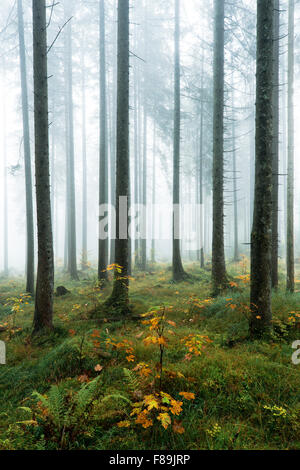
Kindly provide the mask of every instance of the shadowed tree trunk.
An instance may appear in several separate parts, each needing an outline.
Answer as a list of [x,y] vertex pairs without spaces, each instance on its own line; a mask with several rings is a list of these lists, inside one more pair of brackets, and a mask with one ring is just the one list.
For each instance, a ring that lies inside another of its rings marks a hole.
[[35,159],[37,218],[38,246],[38,263],[35,304],[34,321],[34,334],[46,329],[52,329],[53,307],[54,270],[53,255],[53,246],[51,216],[50,186],[49,175],[49,147],[48,124],[48,85],[47,62],[47,43],[46,10],[45,0],[32,0],[33,22],[33,56],[34,78],[34,116],[35,138]]
[[107,305],[113,307],[116,312],[124,314],[129,313],[129,297],[128,293],[129,283],[128,275],[129,261],[128,218],[128,201],[130,192],[129,183],[129,0],[118,0],[118,67],[117,90],[117,140],[116,169],[117,173],[116,178],[116,227],[115,258],[116,268],[113,290],[111,296],[107,301]]
[[[104,0],[100,0],[99,6],[100,20],[100,81],[100,156],[99,179],[100,186],[99,189],[99,207],[108,203],[108,189],[107,178],[108,174],[107,169],[107,117],[106,88],[106,59],[105,36],[105,13]],[[99,235],[98,246],[98,280],[107,280],[107,273],[106,269],[108,265],[108,238]],[[100,217],[99,222],[104,218],[108,216],[106,210],[102,217]]]
[[34,236],[33,213],[32,184],[31,161],[30,141],[29,120],[28,100],[27,77],[26,62],[23,15],[22,4],[21,0],[18,0],[18,24],[19,42],[20,64],[21,78],[22,100],[23,133],[24,156],[25,168],[26,207],[27,242],[26,257],[26,291],[33,295],[34,293]]
[[286,242],[287,248],[286,260],[287,264],[287,290],[294,293],[294,110],[293,106],[294,90],[294,0],[289,0],[289,16],[288,51],[288,171],[287,194],[287,238]]
[[272,238],[271,234],[272,222],[272,179],[273,157],[272,152],[273,132],[273,48],[274,0],[257,0],[257,69],[256,74],[257,78],[256,93],[256,158],[255,181],[255,192],[253,225],[251,239],[251,284],[250,303],[251,311],[250,330],[252,337],[259,337],[267,330],[271,328],[272,315],[271,308],[271,258]]
[[279,186],[279,45],[280,23],[279,0],[274,0],[274,23],[273,46],[273,172],[272,207],[272,258],[271,262],[272,264],[272,287],[277,290],[278,284],[278,255],[279,241],[278,226],[279,204],[278,196]]
[[175,48],[174,81],[174,133],[173,137],[174,141],[173,156],[173,255],[172,259],[173,281],[182,281],[186,276],[182,263],[180,249],[180,222],[179,214],[180,192],[180,129],[181,111],[180,82],[180,0],[175,0],[175,27],[174,38]]
[[224,129],[224,0],[215,0],[215,19],[214,48],[214,100],[213,133],[213,229],[212,252],[212,270],[213,294],[218,295],[223,289],[227,287],[227,278],[225,262],[224,241],[224,157],[224,143],[223,139]]

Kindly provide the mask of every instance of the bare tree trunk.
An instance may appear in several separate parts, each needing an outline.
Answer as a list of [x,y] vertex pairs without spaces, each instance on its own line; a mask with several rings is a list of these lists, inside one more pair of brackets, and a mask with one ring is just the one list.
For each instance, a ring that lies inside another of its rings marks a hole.
[[[100,20],[100,49],[99,47],[100,54],[100,156],[99,179],[100,184],[99,191],[99,206],[104,205],[108,203],[108,189],[107,178],[108,174],[107,169],[107,113],[106,90],[106,59],[105,36],[105,13],[104,0],[100,0],[99,6]],[[108,239],[99,235],[98,246],[98,280],[107,280],[107,273],[106,269],[108,265]],[[99,222],[108,215],[105,211],[103,218],[102,216],[99,220]]]
[[271,257],[272,239],[271,235],[272,219],[272,179],[273,157],[272,153],[273,131],[273,48],[274,0],[257,0],[257,60],[256,113],[256,166],[254,212],[251,240],[251,284],[250,303],[251,311],[250,330],[252,337],[259,337],[267,330],[271,328],[272,315],[271,306]]
[[128,220],[128,199],[130,195],[129,180],[129,91],[129,0],[118,0],[118,77],[117,84],[118,88],[117,93],[117,161],[116,194],[116,231],[115,254],[115,263],[119,266],[115,271],[113,291],[107,302],[107,306],[111,306],[118,312],[124,314],[129,313],[129,297],[128,293],[129,283],[128,275],[129,261]]
[[[204,269],[204,239],[203,235],[204,231],[203,208],[203,154],[204,129],[204,95],[201,99],[200,112],[200,135],[199,168],[199,187],[200,219],[200,228],[199,226],[200,234],[200,267]],[[202,57],[201,85],[201,91],[203,94],[204,70],[204,60]]]
[[182,263],[180,249],[180,241],[179,237],[180,227],[179,213],[180,193],[180,131],[181,109],[180,84],[180,0],[175,0],[175,30],[174,34],[175,50],[174,81],[174,130],[173,169],[173,257],[172,261],[173,277],[174,282],[183,280],[186,276]]
[[[137,78],[135,75],[134,80],[134,199],[135,205],[139,204],[139,164],[138,166],[139,160],[139,147],[138,124],[138,97],[137,82]],[[134,261],[135,267],[139,267],[140,264],[139,259],[139,241],[137,236],[134,241]]]
[[235,122],[235,114],[234,109],[235,103],[234,96],[234,92],[233,90],[232,103],[232,139],[233,155],[232,153],[233,161],[232,160],[233,168],[233,194],[234,216],[234,254],[233,258],[235,262],[239,262],[239,249],[238,226],[238,199],[237,176],[236,153],[236,145]]
[[84,270],[87,268],[88,259],[87,250],[87,160],[86,137],[86,92],[85,88],[86,84],[85,75],[85,66],[84,51],[82,47],[81,52],[82,85],[81,91],[82,99],[82,250],[81,269]]
[[[111,203],[114,207],[116,204],[115,198],[116,196],[116,119],[116,115],[117,99],[116,92],[117,72],[117,45],[116,45],[114,49],[114,55],[115,59],[113,65],[113,77],[112,98],[112,111],[111,109],[112,117],[111,115],[112,123],[112,132],[110,140],[111,141],[110,154],[110,174],[111,186],[110,190],[111,194]],[[115,261],[115,239],[112,237],[110,241],[110,262],[112,265]],[[115,0],[114,5],[115,10],[116,14],[115,19],[115,24],[113,38],[114,43],[117,44],[117,12],[117,8],[118,0]]]
[[26,214],[27,236],[26,263],[26,291],[33,295],[34,293],[34,235],[33,212],[32,183],[31,162],[30,139],[29,122],[28,99],[27,79],[26,60],[25,48],[24,29],[23,12],[21,0],[18,0],[18,22],[19,44],[21,78],[22,98],[23,135],[25,170],[26,203]]
[[2,120],[3,124],[2,128],[3,134],[3,196],[4,200],[3,231],[3,272],[5,277],[8,277],[9,273],[8,264],[8,199],[7,176],[7,156],[6,121],[6,107],[5,96],[3,96],[3,111]]
[[224,239],[224,157],[224,143],[223,139],[224,129],[224,0],[215,0],[215,26],[214,49],[214,118],[213,141],[213,230],[212,253],[212,270],[213,294],[218,295],[223,289],[227,287],[227,278],[225,262]]
[[152,168],[152,230],[151,251],[151,263],[154,264],[156,259],[155,252],[155,215],[156,193],[156,127],[154,122],[153,125],[153,147]]
[[286,242],[287,248],[286,260],[287,266],[287,290],[294,293],[294,110],[293,106],[294,96],[294,0],[289,0],[288,51],[288,172],[287,195],[287,238]]
[[[73,89],[72,66],[72,30],[71,23],[69,23],[66,28],[66,42],[65,47],[66,61],[65,65],[66,91],[66,101],[68,124],[68,154],[67,158],[68,162],[67,168],[68,194],[67,201],[68,199],[68,268],[70,275],[73,280],[78,280],[77,265],[76,234],[76,213],[75,190],[74,152],[74,135],[73,102]],[[67,7],[66,12],[66,16],[70,15]]]
[[[144,211],[148,210],[147,209],[147,147],[148,141],[147,137],[148,125],[148,95],[147,97],[148,89],[148,66],[147,68],[148,60],[148,37],[147,14],[147,0],[145,0],[144,9],[145,7],[144,23],[145,21],[144,32],[144,58],[145,62],[144,67],[144,90],[143,88],[144,96],[143,107],[144,113],[143,120],[144,118],[143,129],[143,159],[142,172],[143,176],[142,187],[142,203],[144,207]],[[147,241],[145,233],[141,241],[141,269],[145,272],[147,265]],[[143,229],[146,231],[146,227]]]
[[49,176],[49,147],[48,124],[48,85],[47,62],[47,43],[46,10],[45,0],[32,0],[33,22],[33,56],[34,78],[34,114],[35,136],[35,159],[36,181],[37,220],[38,236],[38,262],[34,320],[34,334],[46,329],[52,329],[53,307],[54,271],[53,254],[53,246],[51,216],[50,185]]
[[278,284],[278,253],[279,243],[278,226],[279,204],[279,198],[278,194],[279,188],[279,46],[280,24],[279,0],[274,0],[274,24],[273,47],[273,169],[272,198],[272,257],[271,261],[272,269],[272,287],[277,290]]

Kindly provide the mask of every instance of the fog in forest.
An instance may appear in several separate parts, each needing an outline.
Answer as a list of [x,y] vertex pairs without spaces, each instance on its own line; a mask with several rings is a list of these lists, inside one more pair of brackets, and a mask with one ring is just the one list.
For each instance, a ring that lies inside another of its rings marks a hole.
[[[53,3],[49,0],[47,11],[48,68],[49,82],[49,143],[51,186],[51,200],[55,262],[56,268],[63,268],[66,262],[67,155],[73,145],[74,157],[76,224],[76,257],[79,270],[83,256],[87,263],[97,264],[98,235],[100,118],[99,41],[99,1],[63,0]],[[174,82],[174,0],[132,0],[130,4],[130,153],[131,197],[133,203],[147,203],[147,260],[151,260],[153,247],[156,261],[170,262],[172,257],[172,220],[152,212],[150,203],[172,205]],[[225,3],[225,122],[224,138],[225,206],[225,252],[228,259],[234,258],[236,252],[249,256],[254,184],[255,136],[255,90],[256,2],[243,0]],[[213,2],[204,0],[182,0],[180,12],[180,69],[181,83],[180,204],[199,204],[199,162],[202,157],[203,247],[206,260],[210,260],[212,237],[213,88]],[[0,181],[1,193],[0,216],[0,271],[8,267],[10,275],[24,275],[26,260],[26,227],[25,178],[20,67],[18,1],[1,0],[0,119]],[[107,182],[108,202],[113,202],[116,128],[117,58],[117,1],[105,0],[105,46],[107,153]],[[279,257],[285,258],[287,170],[287,2],[282,2],[280,17],[280,64],[279,211]],[[34,179],[33,80],[32,19],[31,1],[23,0],[24,29],[32,174]],[[300,126],[300,97],[298,52],[299,48],[299,4],[295,4],[295,130]],[[299,189],[300,163],[295,157],[295,256],[300,257]],[[183,261],[196,261],[199,257],[199,240],[196,248],[183,241],[181,245]],[[194,232],[193,220],[184,221],[184,237]],[[165,230],[169,240],[156,240],[152,243],[154,229],[158,235]],[[300,135],[295,132],[295,149],[300,148]],[[133,239],[131,249],[134,257],[135,247]],[[33,199],[35,208],[34,182]],[[70,140],[71,130],[74,138]]]

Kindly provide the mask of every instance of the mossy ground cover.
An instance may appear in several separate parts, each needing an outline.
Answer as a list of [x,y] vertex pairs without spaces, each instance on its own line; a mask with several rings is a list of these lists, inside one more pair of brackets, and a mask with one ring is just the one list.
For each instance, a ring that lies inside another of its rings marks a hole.
[[[134,272],[129,288],[133,315],[129,318],[113,318],[103,305],[111,290],[111,284],[98,288],[92,269],[81,274],[81,282],[72,282],[62,276],[56,281],[56,285],[65,285],[70,293],[62,297],[55,297],[54,331],[50,335],[31,338],[31,328],[34,305],[32,300],[25,301],[12,313],[16,301],[8,299],[20,299],[24,285],[22,279],[0,282],[0,323],[5,331],[0,332],[0,339],[7,342],[7,364],[0,366],[0,449],[113,449],[117,450],[134,449],[300,449],[300,367],[291,362],[293,340],[300,339],[297,317],[300,311],[300,293],[286,294],[282,275],[279,291],[273,294],[274,331],[271,337],[261,341],[251,342],[248,337],[249,278],[247,262],[245,258],[241,263],[229,265],[231,288],[223,297],[211,299],[210,269],[200,270],[196,263],[186,267],[191,276],[184,283],[171,283],[171,271],[165,265],[155,266],[146,273]],[[138,423],[132,415],[132,404],[141,403],[145,396],[156,396],[154,381],[140,374],[137,364],[146,364],[149,370],[157,374],[159,351],[156,344],[146,344],[147,327],[139,316],[152,309],[168,308],[168,320],[173,323],[165,352],[161,390],[172,397],[173,403],[182,403],[178,417],[174,408],[169,412],[172,424],[154,416],[152,424]],[[182,339],[199,335],[210,339],[199,355],[189,354]],[[183,400],[181,392],[193,394],[193,399]]]

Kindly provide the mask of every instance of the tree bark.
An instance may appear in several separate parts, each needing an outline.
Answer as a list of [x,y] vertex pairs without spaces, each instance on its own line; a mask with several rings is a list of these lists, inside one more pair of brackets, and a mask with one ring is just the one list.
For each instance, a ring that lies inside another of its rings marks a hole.
[[49,168],[48,103],[47,46],[46,9],[45,0],[32,0],[33,22],[33,56],[34,78],[34,116],[35,138],[36,201],[37,205],[38,249],[38,263],[35,304],[34,321],[34,334],[46,329],[52,329],[53,307],[54,270],[53,255],[53,246],[51,216]]
[[278,260],[279,238],[278,230],[279,202],[279,198],[278,194],[279,188],[279,46],[280,24],[279,0],[274,0],[274,18],[273,51],[273,172],[272,195],[272,257],[271,261],[272,269],[272,287],[277,290],[278,284]]
[[82,246],[81,269],[84,270],[87,268],[88,259],[87,248],[87,160],[86,137],[86,92],[85,88],[86,84],[85,75],[85,68],[84,51],[82,47],[81,54],[82,84],[81,94],[82,96]]
[[156,126],[154,122],[153,124],[153,147],[152,168],[152,230],[151,251],[151,263],[154,264],[156,260],[155,245],[155,234],[156,236],[155,227],[155,215],[156,193]]
[[[108,203],[108,186],[107,178],[108,174],[107,167],[107,113],[106,90],[106,58],[105,35],[105,13],[104,0],[100,0],[99,6],[100,30],[100,45],[99,49],[100,53],[100,154],[99,177],[99,206],[104,205]],[[108,238],[99,236],[98,245],[98,280],[107,280],[107,273],[106,269],[108,265]],[[107,213],[103,215],[106,217]]]
[[212,270],[213,294],[217,295],[227,287],[227,278],[225,262],[224,239],[224,157],[224,143],[223,139],[224,129],[224,0],[215,0],[215,24],[214,47],[214,90],[213,145],[213,230],[212,253]]
[[263,333],[271,328],[272,315],[271,306],[271,258],[272,238],[271,234],[272,222],[272,179],[273,157],[272,152],[273,132],[273,50],[274,0],[257,0],[257,69],[256,74],[257,78],[256,93],[256,159],[255,182],[255,192],[253,225],[251,239],[251,290],[250,294],[251,310],[250,331],[252,337],[260,337]]
[[174,82],[174,111],[173,160],[173,254],[172,259],[173,281],[182,281],[186,276],[182,263],[180,249],[180,241],[179,237],[180,227],[179,206],[180,200],[180,132],[181,110],[180,81],[180,0],[175,0],[175,22],[174,41],[175,45]]
[[124,314],[129,313],[129,294],[128,296],[129,282],[128,276],[129,262],[128,218],[128,201],[130,193],[129,182],[129,0],[118,0],[118,64],[117,95],[117,127],[116,182],[116,227],[115,258],[116,268],[113,290],[111,296],[107,301],[107,305],[113,307],[115,311]]
[[232,149],[233,154],[232,155],[233,159],[232,163],[233,167],[233,189],[234,223],[234,254],[233,258],[235,262],[239,262],[239,248],[238,225],[238,200],[237,175],[236,152],[236,145],[235,122],[235,112],[234,108],[235,104],[234,95],[234,91],[233,89],[232,98],[232,143],[233,151]]
[[287,238],[286,242],[287,248],[286,260],[287,266],[287,290],[294,293],[294,110],[293,106],[294,96],[294,7],[294,0],[289,0],[288,42],[288,171],[287,194]]
[[[76,212],[75,189],[74,151],[74,130],[73,107],[73,88],[72,65],[72,31],[71,22],[66,26],[65,61],[66,96],[65,94],[67,113],[67,123],[68,129],[67,134],[68,138],[67,159],[67,171],[68,189],[67,193],[68,207],[68,270],[72,279],[78,281],[77,264],[76,231]],[[66,16],[69,20],[69,9],[66,7]]]
[[[204,132],[204,96],[201,97],[200,114],[200,138],[199,161],[199,192],[200,214],[200,228],[199,226],[200,234],[200,266],[203,270],[205,261],[204,256],[204,229],[203,206],[203,154]],[[202,58],[201,84],[201,91],[203,95],[204,71],[204,58]]]
[[26,291],[32,295],[34,295],[34,234],[33,211],[32,183],[31,162],[30,139],[29,121],[28,98],[26,60],[24,30],[23,12],[21,0],[18,0],[17,4],[18,10],[18,23],[19,43],[20,65],[21,78],[22,100],[23,135],[24,156],[25,168],[25,181],[26,203],[26,222],[27,232],[26,263]]
[[9,274],[8,261],[8,195],[7,172],[7,143],[6,132],[7,134],[6,125],[6,103],[5,96],[3,96],[3,102],[2,100],[3,110],[2,119],[3,125],[2,129],[3,133],[3,190],[4,205],[3,224],[3,273],[6,278]]

